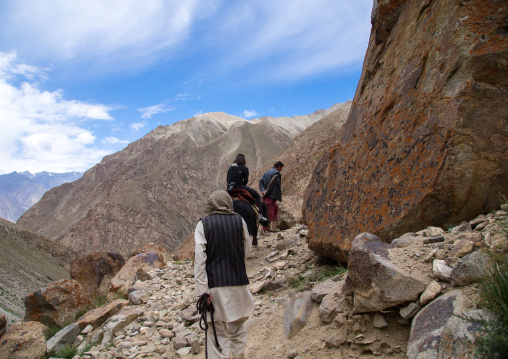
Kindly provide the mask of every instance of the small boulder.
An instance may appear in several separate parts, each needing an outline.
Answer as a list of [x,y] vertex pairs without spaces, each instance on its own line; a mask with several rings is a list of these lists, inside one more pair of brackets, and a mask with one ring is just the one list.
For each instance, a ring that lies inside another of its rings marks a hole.
[[316,285],[315,285],[311,292],[312,293],[311,295],[312,299],[319,303],[321,303],[321,302],[326,295],[332,292],[336,285],[336,282],[331,279],[328,279]]
[[432,282],[428,284],[424,292],[421,294],[420,299],[420,305],[423,306],[425,305],[435,298],[442,290],[442,288],[437,281],[433,281]]
[[388,323],[384,317],[381,313],[375,313],[373,320],[373,324],[375,328],[381,329],[386,328],[388,325]]
[[456,265],[453,269],[450,276],[453,286],[464,286],[479,282],[489,275],[493,267],[492,261],[488,254],[478,251],[476,251],[463,257]]
[[458,239],[454,244],[453,248],[449,254],[447,255],[450,257],[456,257],[461,258],[467,254],[473,251],[474,247],[474,243],[471,241],[467,239]]
[[368,233],[362,233],[356,237],[353,243],[349,254],[348,273],[348,277],[352,286],[354,294],[354,310],[359,313],[384,310],[398,305],[407,302],[416,300],[425,288],[425,284],[419,280],[395,265],[390,259],[388,250],[393,247],[381,241],[379,237]]
[[249,284],[249,289],[253,295],[259,292],[264,289],[267,283],[266,281],[259,281],[250,285]]
[[433,260],[433,274],[437,279],[445,281],[451,281],[451,277],[452,269],[451,267],[447,265],[446,261],[438,259]]
[[92,303],[88,294],[78,282],[74,280],[61,280],[56,282],[51,283],[47,286],[37,290],[33,293],[26,296],[25,301],[25,321],[39,321],[48,326],[57,326],[62,327],[67,324],[74,321],[77,313],[81,311],[91,309]]
[[46,355],[47,350],[46,345],[45,333],[50,329],[43,324],[36,321],[30,321],[26,322],[20,322],[13,324],[1,339],[0,344],[0,358],[17,359],[36,358],[40,358]]
[[135,305],[139,305],[144,303],[148,300],[149,296],[149,294],[143,290],[136,290],[131,292],[128,296],[129,302]]
[[59,331],[51,338],[47,342],[47,351],[50,352],[55,351],[55,353],[67,345],[73,343],[80,333],[80,327],[76,322],[67,326]]
[[104,323],[108,319],[112,316],[119,312],[123,307],[129,304],[129,301],[123,299],[119,299],[109,303],[108,303],[98,308],[89,311],[82,316],[78,319],[77,323],[82,329],[91,326],[92,328],[96,328]]
[[303,292],[297,294],[291,298],[287,305],[285,309],[283,321],[284,335],[288,339],[292,337],[298,333],[307,323],[310,313],[314,303],[311,297],[311,292]]
[[132,307],[126,306],[121,309],[118,313],[110,318],[104,323],[103,330],[103,335],[102,344],[107,345],[111,343],[116,333],[120,331],[133,321],[140,316],[142,312]]

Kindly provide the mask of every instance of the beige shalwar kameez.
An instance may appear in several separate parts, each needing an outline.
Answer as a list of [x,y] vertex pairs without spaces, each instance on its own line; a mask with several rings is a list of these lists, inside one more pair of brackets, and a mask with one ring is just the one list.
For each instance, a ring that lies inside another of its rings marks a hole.
[[[195,258],[194,267],[196,296],[200,297],[203,293],[210,293],[213,299],[215,325],[219,343],[223,352],[217,350],[213,337],[213,330],[211,324],[208,333],[208,354],[210,358],[229,358],[230,350],[233,355],[233,358],[237,357],[241,358],[245,349],[247,341],[247,333],[243,324],[254,311],[254,302],[253,297],[247,285],[208,288],[208,280],[206,270],[206,241],[203,225],[201,221],[197,224],[195,232]],[[245,221],[242,219],[243,226],[244,246],[245,256],[248,256],[252,248],[251,241]],[[211,321],[210,314],[206,318]]]

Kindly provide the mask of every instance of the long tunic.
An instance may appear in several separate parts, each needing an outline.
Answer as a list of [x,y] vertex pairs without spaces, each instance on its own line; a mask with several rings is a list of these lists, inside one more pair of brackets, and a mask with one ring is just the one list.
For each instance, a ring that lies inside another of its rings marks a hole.
[[[247,285],[218,287],[212,288],[208,288],[208,279],[206,271],[206,261],[207,257],[206,248],[206,239],[202,222],[201,221],[196,225],[195,236],[195,254],[194,271],[196,287],[196,295],[199,296],[205,293],[211,293],[215,310],[214,315],[214,320],[228,322],[232,322],[244,317],[248,317],[254,312],[254,302],[253,297]],[[242,218],[243,228],[244,245],[245,257],[250,253],[252,246],[245,221]],[[211,320],[210,315],[207,319]]]

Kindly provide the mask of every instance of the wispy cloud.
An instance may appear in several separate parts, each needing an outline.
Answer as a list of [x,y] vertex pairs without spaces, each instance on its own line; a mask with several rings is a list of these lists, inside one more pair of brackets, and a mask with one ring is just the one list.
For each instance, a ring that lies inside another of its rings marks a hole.
[[[93,104],[75,100],[65,100],[63,90],[52,91],[42,91],[35,82],[25,81],[45,72],[35,67],[25,65],[19,62],[14,53],[0,53],[0,132],[2,136],[0,143],[0,171],[3,173],[15,170],[29,170],[34,172],[45,170],[58,172],[72,170],[83,170],[98,162],[108,152],[94,148],[95,137],[92,131],[84,127],[85,121],[96,120],[112,120],[109,107],[101,104]],[[21,75],[25,76],[24,82]]]
[[245,110],[242,115],[244,118],[248,118],[253,117],[258,115],[258,113],[254,110]]
[[141,130],[144,126],[145,128],[146,123],[144,122],[135,122],[137,123],[133,123],[129,126],[132,126],[130,127],[137,131]]
[[15,1],[7,0],[1,8],[8,8],[8,15],[1,18],[5,32],[1,42],[8,46],[21,46],[29,50],[36,56],[58,62],[62,62],[70,60],[90,62],[113,69],[131,69],[136,66],[143,67],[167,55],[169,51],[173,51],[189,38],[193,24],[201,18],[214,11],[217,1],[200,0],[172,1],[155,0],[151,1],[123,0],[96,1],[84,0],[47,0],[43,2],[36,0]]
[[162,104],[157,104],[159,105],[155,105],[144,108],[139,109],[137,110],[141,112],[142,113],[141,118],[146,119],[152,118],[152,116],[160,113],[164,113],[175,110],[175,108],[174,107],[170,107]]
[[103,139],[103,142],[108,143],[114,144],[119,143],[126,144],[130,142],[126,140],[121,140],[113,136],[108,136]]
[[19,48],[23,55],[35,56],[63,64],[72,63],[87,63],[86,68],[96,71],[131,71],[185,56],[207,56],[193,69],[209,75],[230,73],[240,69],[250,71],[251,78],[276,80],[299,79],[342,67],[362,60],[366,50],[370,27],[370,13],[373,0],[286,0],[270,1],[264,0],[238,1],[210,0],[162,1],[112,0],[108,1],[68,0],[7,0],[0,7],[9,10],[0,19],[3,23],[0,40],[4,45]]

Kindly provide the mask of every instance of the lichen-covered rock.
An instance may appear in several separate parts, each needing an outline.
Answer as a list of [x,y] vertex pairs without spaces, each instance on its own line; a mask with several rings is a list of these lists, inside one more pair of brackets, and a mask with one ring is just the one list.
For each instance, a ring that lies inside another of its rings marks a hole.
[[99,251],[80,257],[71,262],[70,277],[79,282],[84,289],[92,296],[103,295],[107,295],[109,288],[112,279],[125,263],[124,258],[119,254],[114,252]]
[[45,333],[50,329],[41,323],[33,321],[27,322],[20,322],[13,324],[1,339],[0,344],[0,358],[12,359],[42,358],[46,353],[46,344]]
[[349,270],[348,277],[351,283],[354,294],[354,310],[359,313],[373,311],[379,311],[390,308],[403,303],[416,300],[425,289],[426,285],[418,279],[401,269],[390,261],[388,250],[392,246],[382,242],[378,237],[368,233],[362,233],[355,238],[350,253],[348,266]]
[[50,326],[57,326],[62,327],[75,320],[75,317],[78,312],[91,308],[92,303],[88,294],[78,282],[74,280],[62,280],[52,283],[45,287],[39,289],[33,293],[26,296],[25,301],[26,311],[24,321],[38,321]]
[[448,228],[498,207],[498,192],[508,194],[508,128],[504,119],[508,118],[508,63],[505,58],[508,47],[505,34],[507,3],[502,0],[454,1],[391,0],[379,2],[373,11],[371,36],[360,79],[348,119],[335,145],[331,146],[317,166],[305,194],[303,212],[305,222],[309,224],[309,247],[322,256],[346,261],[353,239],[358,232],[374,233],[386,241],[407,232],[417,231],[430,225]]
[[407,355],[409,359],[426,358],[436,358],[440,345],[441,336],[450,319],[463,312],[465,308],[465,303],[462,292],[458,290],[454,290],[439,297],[430,303],[417,314],[412,321],[410,337],[407,349]]

